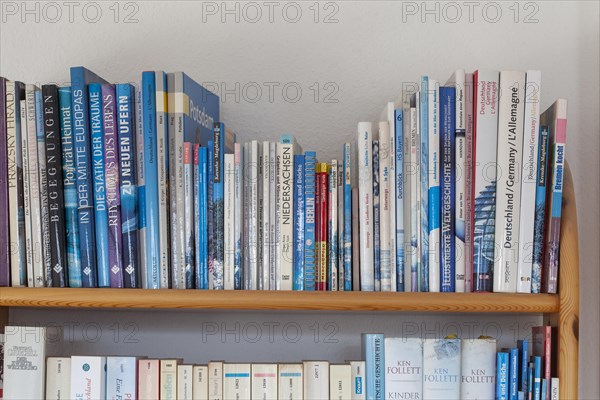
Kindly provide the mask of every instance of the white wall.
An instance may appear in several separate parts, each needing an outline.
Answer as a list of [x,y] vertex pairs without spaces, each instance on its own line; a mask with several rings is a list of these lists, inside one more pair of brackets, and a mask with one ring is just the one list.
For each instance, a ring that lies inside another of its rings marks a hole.
[[[302,14],[297,23],[289,22],[296,17],[294,4],[275,2],[273,21],[269,21],[269,8],[259,1],[262,17],[252,23],[256,10],[242,3],[228,3],[229,10],[239,6],[240,21],[235,22],[236,14],[211,15],[215,7],[222,11],[222,2],[155,1],[120,3],[116,23],[113,2],[76,3],[70,22],[68,5],[58,1],[59,8],[39,2],[27,2],[26,7],[34,12],[27,15],[22,2],[2,1],[2,22],[0,26],[0,73],[4,76],[29,82],[68,81],[68,65],[85,65],[112,81],[137,81],[143,69],[183,70],[199,81],[223,83],[230,90],[239,84],[239,100],[232,94],[222,95],[224,120],[237,132],[241,140],[252,138],[273,138],[283,132],[292,132],[298,136],[305,149],[316,149],[323,158],[339,157],[342,141],[352,140],[357,120],[377,120],[385,102],[399,96],[403,82],[415,82],[422,73],[437,77],[442,82],[457,68],[541,69],[543,73],[542,106],[546,107],[558,96],[566,97],[569,102],[569,132],[567,158],[574,174],[579,210],[581,265],[581,398],[599,398],[598,303],[599,264],[598,260],[599,218],[598,158],[599,138],[599,16],[598,2],[563,2],[557,1],[518,3],[518,17],[512,2],[478,2],[471,16],[466,2],[457,2],[462,14],[457,18],[456,9],[443,3],[427,3],[427,9],[439,10],[437,23],[435,14],[422,14],[422,2],[360,1],[340,1],[318,4],[319,23],[314,22],[314,2],[297,2]],[[278,84],[270,102],[268,89],[270,81]],[[135,23],[123,23],[125,16],[133,10]],[[336,23],[323,23],[325,17],[333,12]],[[296,103],[294,87],[301,87],[302,94]],[[256,85],[264,89],[256,102]],[[327,95],[337,103],[324,102]],[[287,83],[287,98],[281,93]],[[99,8],[101,15],[96,23],[96,12]]]

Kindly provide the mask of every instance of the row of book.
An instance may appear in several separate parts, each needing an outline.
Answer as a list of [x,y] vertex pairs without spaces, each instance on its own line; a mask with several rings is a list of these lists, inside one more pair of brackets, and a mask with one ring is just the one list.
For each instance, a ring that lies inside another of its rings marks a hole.
[[551,377],[551,327],[534,327],[530,358],[530,341],[518,340],[518,347],[497,351],[496,340],[491,338],[465,339],[448,338],[444,339],[385,338],[383,334],[362,334],[362,360],[336,364],[325,361],[306,361],[299,363],[230,363],[219,361],[201,365],[186,364],[180,359],[151,359],[128,356],[93,356],[45,357],[45,328],[7,327],[4,360],[4,400],[50,400],[81,398],[100,400],[131,399],[227,400],[232,399],[335,399],[344,400],[447,399],[550,400],[559,399],[559,380]]
[[83,67],[73,67],[70,87],[37,86],[2,80],[0,135],[0,211],[8,222],[0,231],[0,242],[6,251],[0,264],[0,285],[24,286],[300,290],[556,292],[566,125],[566,100],[560,99],[540,115],[541,75],[538,71],[456,71],[444,86],[426,76],[415,87],[405,86],[400,100],[386,104],[376,131],[371,122],[358,123],[357,144],[343,143],[341,158],[322,163],[313,150],[304,152],[293,135],[282,135],[278,141],[236,143],[236,136],[219,119],[219,98],[182,73],[144,72],[139,89],[129,84],[113,85]]

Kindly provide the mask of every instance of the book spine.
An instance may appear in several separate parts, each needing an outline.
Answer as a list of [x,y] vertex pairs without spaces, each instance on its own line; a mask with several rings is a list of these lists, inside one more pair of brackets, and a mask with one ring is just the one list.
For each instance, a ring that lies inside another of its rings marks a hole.
[[411,240],[410,279],[406,281],[406,285],[405,290],[417,293],[420,289],[419,282],[420,254],[420,181],[420,160],[418,151],[420,143],[418,125],[419,115],[416,108],[416,104],[411,104],[410,114],[411,118],[410,131],[410,164],[412,167],[410,178],[411,195],[410,202],[410,206],[411,210],[410,215],[411,235],[410,242]]
[[194,246],[194,225],[196,216],[193,211],[194,191],[194,184],[193,177],[194,173],[193,156],[193,144],[189,142],[184,142],[184,173],[183,177],[184,183],[184,207],[185,211],[184,218],[184,241],[185,247],[184,268],[182,272],[183,284],[179,286],[182,289],[190,289],[194,287],[193,276],[193,272],[195,269]]
[[321,243],[321,196],[321,163],[317,162],[315,168],[315,238],[315,290],[319,290],[320,273],[321,263],[321,253],[320,249]]
[[329,375],[330,379],[329,386],[329,400],[349,400],[351,397],[351,366],[346,364],[342,365],[330,365]]
[[440,132],[439,105],[439,83],[435,80],[429,78],[428,113],[428,155],[429,159],[428,163],[429,171],[428,175],[429,179],[428,202],[429,254],[428,260],[429,274],[429,291],[434,292],[440,291],[440,219],[441,212],[440,201]]
[[462,343],[460,339],[424,339],[423,364],[423,399],[429,399],[460,398],[461,362],[461,345]]
[[517,400],[518,392],[519,358],[519,352],[518,348],[510,348],[509,351],[509,400]]
[[301,400],[303,399],[303,364],[278,364],[278,399]]
[[440,109],[441,171],[441,230],[440,253],[440,292],[456,292],[456,262],[455,251],[456,239],[455,234],[456,228],[455,221],[456,215],[455,210],[456,202],[455,189],[456,175],[455,152],[455,87],[442,87],[440,91]]
[[544,378],[542,378],[541,381],[541,399],[544,399],[549,398],[548,384],[548,380]]
[[242,290],[242,261],[244,249],[243,246],[243,227],[244,213],[243,202],[244,180],[244,166],[242,149],[240,144],[236,143],[234,147],[235,176],[234,189],[235,202],[234,223],[235,256],[234,259],[234,289],[238,290]]
[[257,196],[257,290],[269,289],[269,280],[268,269],[264,269],[263,257],[264,243],[264,234],[263,230],[264,222],[264,200],[263,191],[264,169],[264,158],[262,141],[257,144],[258,152],[258,171],[256,184]]
[[247,399],[251,398],[251,364],[227,364],[223,364],[223,399]]
[[517,278],[517,293],[531,293],[532,264],[535,216],[535,202],[527,199],[535,199],[536,192],[537,178],[538,142],[539,138],[541,89],[541,72],[529,70],[526,74],[524,125],[523,153],[521,167],[521,200],[519,232]]
[[106,399],[132,399],[136,398],[137,392],[137,358],[133,357],[114,357],[107,357],[106,364]]
[[158,399],[160,394],[159,360],[151,360],[143,359],[138,361],[138,389],[137,398],[141,400],[146,399]]
[[270,219],[271,215],[270,210],[270,181],[271,177],[270,158],[270,142],[264,141],[262,144],[262,177],[261,182],[262,196],[262,222],[261,226],[262,236],[262,259],[261,276],[263,288],[265,290],[270,290],[271,274],[271,249],[272,241],[270,227]]
[[354,187],[352,190],[352,291],[361,291],[361,274],[362,272],[360,267],[361,259],[361,251],[362,247],[360,245],[361,234],[360,225],[360,217],[361,215],[359,211],[360,195],[359,187]]
[[278,379],[278,364],[251,364],[251,371],[252,379],[251,383],[252,397],[254,399],[277,399],[278,397],[277,385]]
[[559,378],[555,377],[552,377],[550,383],[550,396],[551,400],[559,400],[560,391],[559,390]]
[[294,250],[295,248],[294,257],[293,290],[304,290],[304,281],[305,239],[304,235],[305,229],[305,180],[304,176],[305,164],[305,155],[294,155],[295,186],[294,199]]
[[371,123],[366,122],[358,124],[357,151],[357,158],[359,198],[358,200],[360,235],[359,244],[360,242],[360,290],[365,291],[375,291],[374,271],[373,232],[373,173],[372,150],[372,127]]
[[423,385],[423,343],[422,339],[410,338],[385,338],[384,343],[385,373],[385,387],[386,399],[404,398],[413,399],[422,399],[423,395],[422,391]]
[[474,196],[473,165],[474,140],[473,132],[474,114],[473,103],[474,105],[473,77],[473,73],[466,73],[465,76],[465,136],[465,166],[463,171],[465,178],[465,210],[464,218],[465,222],[464,231],[464,240],[465,244],[463,256],[465,264],[465,283],[464,292],[473,292],[473,216]]
[[249,166],[250,166],[248,187],[248,217],[248,236],[249,240],[248,255],[248,273],[245,278],[247,283],[247,290],[258,290],[258,269],[260,264],[259,255],[259,227],[259,189],[258,185],[260,162],[260,148],[257,141],[253,140],[249,145]]
[[[0,286],[10,286],[10,229],[8,224],[9,216],[8,183],[8,151],[7,128],[7,114],[6,79],[0,77],[0,220],[5,221],[0,228]],[[13,113],[14,111],[14,102],[13,104]]]
[[177,400],[193,400],[193,365],[177,365]]
[[96,356],[71,356],[71,389],[70,391],[74,398],[81,397],[80,394],[84,394],[90,399],[101,399],[106,398],[106,357]]
[[327,253],[328,265],[327,276],[328,290],[334,291],[338,291],[338,268],[339,270],[338,261],[337,249],[338,237],[338,225],[337,221],[338,217],[338,161],[333,159],[328,172],[328,220]]
[[185,213],[184,152],[185,130],[186,120],[185,116],[186,100],[184,89],[183,73],[167,73],[168,108],[169,126],[168,125],[169,161],[170,219],[171,239],[171,267],[172,272],[171,282],[174,289],[184,285],[185,255]]
[[214,141],[208,141],[207,152],[207,239],[208,279],[208,289],[213,290],[215,287],[214,264],[214,248],[215,244],[214,231],[214,199],[213,195],[214,185],[214,154],[215,152]]
[[519,371],[519,390],[524,392],[528,392],[527,368],[529,360],[529,341],[525,340],[518,340],[517,343],[518,344],[519,358],[518,356],[520,366]]
[[270,280],[269,285],[270,290],[275,290],[277,286],[278,265],[279,265],[278,249],[276,244],[278,241],[278,226],[277,201],[278,197],[277,188],[277,142],[269,142],[269,174],[270,178],[269,185],[269,211],[270,215],[269,220],[269,236],[271,241],[269,259],[270,262],[269,275]]
[[27,106],[26,100],[20,100],[21,137],[22,164],[23,187],[23,208],[25,224],[25,236],[26,257],[25,261],[26,265],[26,271],[27,287],[35,287],[32,254],[31,210],[30,195],[30,188],[29,181],[30,179],[29,168],[30,170],[28,149]]
[[249,268],[250,246],[249,224],[250,210],[250,176],[252,167],[250,163],[251,158],[250,155],[250,143],[247,142],[243,144],[242,153],[244,161],[244,184],[243,191],[244,189],[243,200],[244,217],[243,226],[243,251],[242,272],[243,290],[249,290]]
[[496,360],[496,400],[508,400],[508,384],[509,362],[509,354],[505,352],[498,352]]
[[378,161],[379,173],[379,199],[380,227],[379,231],[380,277],[380,291],[392,291],[392,282],[390,236],[391,231],[390,220],[392,217],[390,207],[392,200],[390,196],[391,177],[390,174],[390,159],[392,155],[391,149],[383,147],[385,144],[390,142],[390,125],[387,121],[379,123],[379,143],[381,144]]
[[329,363],[326,361],[313,361],[311,362],[304,362],[303,383],[304,388],[303,389],[305,399],[329,399]]
[[280,258],[280,270],[279,277],[281,290],[292,290],[293,262],[294,255],[293,248],[293,215],[294,177],[294,155],[296,152],[296,145],[295,138],[290,135],[281,135],[278,147],[278,177],[280,184],[280,189],[278,195],[278,200],[280,209],[279,228]]
[[344,215],[343,248],[344,290],[349,291],[353,290],[353,265],[352,228],[353,211],[352,196],[352,173],[353,167],[352,148],[350,143],[345,143],[344,147],[343,182],[343,199]]
[[496,357],[496,339],[463,339],[461,345],[461,368],[460,399],[468,400],[485,399],[494,399],[495,389]]
[[[397,155],[396,150],[397,148],[395,102],[388,102],[386,108],[388,127],[390,133],[389,140],[385,142],[380,139],[380,144],[382,151],[386,145],[388,148],[388,160],[389,166],[388,170],[389,190],[389,205],[388,205],[390,217],[388,221],[388,232],[390,247],[390,259],[389,263],[390,267],[390,271],[391,291],[397,291],[397,266],[396,257],[397,247],[403,247],[396,244],[396,218],[397,212],[396,207],[397,191],[396,186],[397,182],[396,169],[397,169],[396,160]],[[380,204],[383,209],[383,199],[380,199]],[[380,237],[384,233],[380,231]],[[381,192],[382,197],[385,194]]]
[[165,400],[177,400],[177,370],[178,364],[177,360],[168,360],[160,359],[160,399]]
[[214,247],[213,270],[213,289],[221,291],[224,287],[223,277],[224,247],[224,180],[225,175],[224,170],[224,144],[225,128],[223,123],[217,122],[214,125],[214,173],[213,196],[213,209]]
[[4,336],[4,346],[3,393],[4,399],[44,399],[44,385],[46,361],[46,327],[6,326]]
[[235,191],[234,154],[225,154],[224,157],[224,242],[224,287],[225,290],[235,290],[235,268],[234,264],[235,252],[235,229],[234,231],[235,221],[234,211],[235,205]]
[[105,155],[103,117],[102,93],[100,84],[89,84],[89,103],[91,134],[92,167],[93,179],[94,214],[95,224],[98,287],[110,287],[110,280],[108,218],[106,195],[105,166]]
[[379,165],[379,140],[373,140],[372,160],[373,186],[373,250],[374,254],[373,258],[374,276],[374,291],[381,291],[381,254],[380,245],[381,239],[380,232],[381,234],[380,219],[380,196],[379,173],[380,166]]
[[395,137],[395,150],[391,153],[391,157],[395,159],[395,190],[394,197],[391,198],[392,203],[395,203],[395,230],[392,231],[392,235],[395,235],[395,253],[390,256],[396,258],[395,266],[396,285],[391,290],[401,292],[405,291],[404,271],[405,267],[405,225],[407,221],[405,213],[406,192],[405,161],[406,148],[404,129],[404,120],[403,109],[394,109],[395,125],[394,133]]
[[[193,196],[194,219],[193,235],[194,245],[194,266],[195,268],[192,274],[194,278],[193,288],[201,289],[200,278],[201,243],[200,201],[201,203],[200,196],[201,196],[200,189],[201,176],[200,163],[200,145],[196,142],[193,146]],[[173,247],[172,249],[172,255],[173,253]]]
[[208,149],[202,146],[199,150],[199,164],[198,168],[199,182],[199,192],[198,192],[200,212],[199,215],[199,234],[198,232],[200,246],[197,251],[200,255],[199,262],[197,265],[198,270],[196,276],[197,278],[196,289],[209,289],[208,246],[208,195]]
[[533,377],[533,400],[543,400],[541,397],[541,384],[543,372],[542,369],[542,356],[534,356]]
[[534,235],[532,262],[532,272],[531,293],[540,293],[541,289],[542,263],[543,259],[545,218],[546,208],[546,190],[548,175],[549,160],[548,156],[549,152],[549,134],[547,126],[541,126],[539,132],[538,149],[536,187],[535,202]]
[[144,140],[145,132],[143,125],[144,118],[143,107],[143,84],[135,90],[136,103],[135,101],[136,110],[135,117],[136,117],[135,144],[137,152],[136,165],[136,171],[137,185],[136,189],[137,199],[138,229],[137,235],[138,247],[137,257],[139,269],[138,274],[142,288],[148,289],[148,265],[146,256],[147,254],[147,242],[146,203],[145,199],[146,195],[145,186],[145,166],[146,162],[144,153],[145,149],[145,144]]
[[316,227],[315,223],[316,215],[316,201],[315,197],[316,183],[316,153],[310,151],[305,153],[304,177],[305,187],[305,221],[304,266],[304,282],[303,286],[304,290],[315,291],[315,270],[316,258],[315,239]]
[[493,288],[493,275],[495,240],[495,215],[496,183],[496,168],[489,168],[496,165],[498,130],[499,73],[495,71],[486,71],[480,70],[475,72],[473,77],[474,89],[473,113],[474,117],[473,128],[473,157],[472,161],[473,175],[473,207],[472,211],[473,231],[473,290],[479,292],[490,292]]
[[362,339],[362,346],[363,358],[365,362],[366,390],[366,399],[381,400],[385,399],[385,370],[384,334],[363,334]]
[[352,388],[351,396],[351,400],[366,400],[365,389],[365,361],[350,361],[351,370]]
[[201,366],[193,366],[192,393],[192,399],[197,400],[208,400],[208,367],[205,365]]
[[337,251],[338,273],[338,290],[343,291],[345,290],[345,280],[344,257],[344,180],[343,159],[338,161],[338,181],[337,185],[338,189],[338,221],[337,225],[338,233]]
[[49,400],[55,400],[66,399],[70,397],[70,385],[71,363],[70,357],[48,357],[46,364],[46,388],[45,392],[46,396],[45,398]]
[[429,120],[428,115],[429,99],[429,88],[428,77],[421,77],[419,128],[420,130],[420,165],[421,192],[420,199],[420,221],[421,225],[420,234],[420,245],[421,255],[419,277],[419,291],[428,292],[429,288],[429,210],[428,200],[429,186],[429,175],[430,171],[429,160]]
[[319,186],[318,191],[318,209],[319,215],[317,228],[319,233],[317,245],[318,261],[316,290],[324,291],[327,290],[328,272],[328,223],[329,219],[328,214],[329,209],[328,206],[329,197],[328,199],[329,178],[328,173],[329,167],[327,163],[320,163],[317,170],[318,177],[317,182]]
[[117,84],[116,89],[116,100],[118,107],[117,121],[118,125],[119,179],[120,187],[121,224],[117,233],[121,235],[122,252],[123,284],[125,288],[140,288],[139,273],[139,266],[137,258],[138,248],[137,232],[138,228],[137,195],[137,185],[136,148],[134,126],[134,94],[133,87],[128,84]]
[[503,292],[516,293],[518,277],[517,273],[519,234],[520,201],[521,187],[521,165],[523,146],[523,134],[525,87],[525,73],[518,71],[502,71],[500,75],[500,92],[505,94],[499,102],[498,122],[496,203],[495,207],[496,215],[494,236],[496,241],[494,261],[493,288],[495,292]]
[[61,141],[60,130],[58,88],[54,85],[44,85],[42,88],[44,117],[46,161],[48,188],[48,211],[50,242],[50,251],[51,279],[53,287],[65,287],[68,283],[66,279],[67,261],[65,233],[64,193],[61,163]]

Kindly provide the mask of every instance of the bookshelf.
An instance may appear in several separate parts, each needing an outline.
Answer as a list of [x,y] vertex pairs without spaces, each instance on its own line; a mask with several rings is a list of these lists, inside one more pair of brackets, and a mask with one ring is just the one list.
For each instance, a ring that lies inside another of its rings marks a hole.
[[422,313],[537,314],[542,315],[545,322],[557,327],[557,369],[560,380],[560,398],[573,399],[578,397],[579,273],[578,237],[576,207],[572,177],[567,164],[565,179],[561,233],[559,295],[544,295],[485,293],[388,293],[356,292],[298,292],[157,290],[30,288],[0,288],[0,324],[2,328],[11,322],[10,313],[25,308],[60,309],[84,309],[92,313],[98,310],[108,311],[120,309],[133,310],[168,309],[204,310],[243,310],[248,311],[277,310],[291,312],[295,310],[316,313],[331,311],[358,311],[415,312]]

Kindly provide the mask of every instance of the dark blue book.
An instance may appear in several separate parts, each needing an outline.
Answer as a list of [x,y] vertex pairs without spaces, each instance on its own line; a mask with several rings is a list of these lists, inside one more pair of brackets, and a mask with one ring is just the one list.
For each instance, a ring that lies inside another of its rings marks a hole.
[[496,375],[496,400],[508,400],[509,392],[508,386],[509,384],[509,353],[505,352],[497,352]]
[[541,356],[534,356],[533,359],[533,400],[541,400],[541,387],[543,371],[542,368],[543,365]]
[[82,283],[82,287],[96,287],[98,283],[95,229],[93,187],[91,143],[91,131],[89,113],[88,83],[107,83],[105,80],[86,68],[80,66],[70,68],[72,101],[71,111],[74,146],[76,185],[77,193],[78,227]]
[[550,143],[549,130],[547,126],[540,126],[540,136],[538,142],[537,179],[536,196],[535,201],[536,205],[534,223],[534,233],[532,269],[532,285],[531,289],[532,293],[540,293],[542,278],[542,269],[545,235],[546,190],[549,175],[548,171],[549,165],[549,145]]
[[305,184],[304,188],[305,202],[305,225],[304,264],[304,290],[315,291],[315,267],[316,263],[315,234],[316,201],[315,197],[316,183],[316,152],[312,151],[305,152],[304,175],[304,180]]
[[517,340],[517,347],[519,351],[519,364],[520,362],[519,371],[519,390],[524,392],[528,392],[528,381],[527,370],[529,358],[529,342],[526,340]]
[[517,400],[519,387],[518,389],[519,365],[519,348],[511,348],[506,350],[509,354],[509,400]]
[[455,166],[455,87],[440,87],[440,149],[441,153],[440,172],[441,206],[440,276],[440,292],[455,292],[455,175],[456,171]]
[[208,289],[208,222],[207,218],[208,198],[208,150],[205,146],[198,149],[198,189],[197,197],[199,198],[198,206],[199,208],[199,231],[198,238],[199,248],[196,253],[198,256],[198,261],[196,264],[196,289]]
[[214,143],[212,140],[208,142],[207,153],[207,231],[208,235],[207,239],[208,247],[208,252],[207,256],[208,264],[208,289],[214,289],[214,258],[215,254],[214,249],[215,244],[214,231],[214,154]]
[[379,144],[378,140],[373,140],[372,151],[373,192],[373,243],[374,259],[373,257],[374,265],[374,291],[381,291],[381,279],[380,256],[380,227],[379,182]]
[[305,253],[304,249],[305,245],[305,182],[304,178],[305,162],[305,155],[294,155],[294,183],[295,187],[294,194],[293,210],[294,222],[294,237],[293,241],[294,245],[293,285],[293,290],[304,290],[304,265]]

